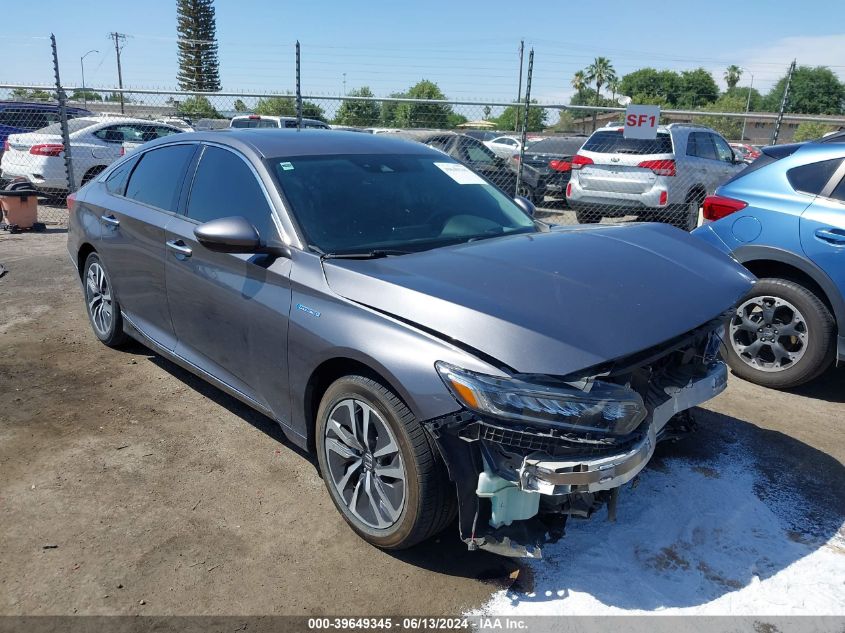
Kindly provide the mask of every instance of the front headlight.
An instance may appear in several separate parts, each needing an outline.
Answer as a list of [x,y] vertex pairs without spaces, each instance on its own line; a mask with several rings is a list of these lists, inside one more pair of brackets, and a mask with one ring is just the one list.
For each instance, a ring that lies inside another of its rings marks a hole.
[[600,381],[591,382],[589,392],[566,385],[551,386],[526,382],[518,379],[494,377],[462,369],[438,360],[436,367],[442,379],[459,402],[474,411],[500,418],[536,423],[569,430],[597,432],[624,435],[632,431],[645,419],[647,412],[642,399],[638,393],[624,386]]

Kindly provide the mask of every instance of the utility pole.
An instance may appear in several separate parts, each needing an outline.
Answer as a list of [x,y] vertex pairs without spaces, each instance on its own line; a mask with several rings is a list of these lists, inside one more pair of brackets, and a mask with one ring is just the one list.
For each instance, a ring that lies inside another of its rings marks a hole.
[[[520,102],[521,98],[522,76],[523,70],[524,41],[524,40],[520,40],[519,57],[519,74],[518,93],[516,101],[518,103]],[[514,131],[517,132],[519,131],[519,108],[517,105],[516,111],[515,122],[515,126]]]
[[124,96],[122,91],[123,87],[122,79],[121,58],[121,50],[122,48],[121,43],[125,41],[127,35],[117,32],[113,32],[108,35],[114,40],[116,56],[118,76],[118,86],[120,90],[119,96],[120,98],[120,110],[122,115],[124,112]]
[[346,91],[346,77],[347,73],[345,71],[343,74],[342,72],[343,80],[343,96],[346,96],[347,92]]
[[297,39],[295,48],[296,52],[296,71],[295,75],[296,79],[296,111],[297,129],[298,131],[302,129],[302,107],[301,84],[301,66],[300,43]]
[[796,60],[794,59],[789,68],[785,83],[784,91],[778,115],[770,144],[774,146],[777,142],[783,118],[788,101],[791,79],[796,67]]

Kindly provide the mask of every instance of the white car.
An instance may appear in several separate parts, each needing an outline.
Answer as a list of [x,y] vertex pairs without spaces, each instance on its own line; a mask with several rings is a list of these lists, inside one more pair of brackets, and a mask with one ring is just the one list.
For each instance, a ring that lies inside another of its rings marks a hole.
[[[251,114],[249,115],[239,115],[232,118],[230,123],[230,127],[235,128],[297,128],[297,117],[264,115]],[[327,123],[314,119],[302,118],[301,128],[314,129],[331,129]]]
[[521,143],[518,137],[512,136],[500,136],[483,143],[498,156],[505,159],[509,159],[515,154],[519,154],[521,147]]
[[[183,132],[175,126],[148,120],[119,117],[80,117],[68,121],[75,184],[84,185],[125,153],[124,142],[138,144],[164,136]],[[0,166],[0,178],[7,180],[23,178],[40,191],[63,191],[68,189],[60,124],[55,123],[30,133],[14,134],[8,137]]]

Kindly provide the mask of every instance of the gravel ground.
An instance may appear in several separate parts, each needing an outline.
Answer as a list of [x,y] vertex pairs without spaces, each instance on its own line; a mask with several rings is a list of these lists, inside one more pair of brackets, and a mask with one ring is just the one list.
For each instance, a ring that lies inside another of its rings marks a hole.
[[[529,567],[490,554],[466,552],[452,527],[435,540],[405,553],[387,554],[365,544],[348,529],[332,505],[312,459],[288,445],[274,423],[137,344],[119,352],[100,345],[91,334],[76,280],[65,250],[65,230],[53,226],[44,234],[0,235],[0,261],[9,271],[0,281],[0,545],[0,614],[341,614],[404,613],[453,615],[483,606],[494,593],[513,584],[513,573],[522,570],[514,590],[531,590]],[[806,497],[800,521],[812,521],[813,511],[830,526],[843,516],[842,463],[845,458],[843,370],[832,370],[813,385],[789,394],[766,390],[732,377],[727,391],[709,404],[697,435],[678,443],[661,446],[652,468],[661,473],[661,459],[678,455],[707,464],[736,436],[757,456],[751,462],[762,478],[782,479]],[[624,529],[624,515],[614,529]]]

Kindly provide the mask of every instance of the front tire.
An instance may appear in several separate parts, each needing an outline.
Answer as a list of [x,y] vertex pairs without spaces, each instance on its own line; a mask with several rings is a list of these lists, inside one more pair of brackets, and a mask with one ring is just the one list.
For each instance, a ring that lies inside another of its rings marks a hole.
[[787,279],[765,278],[757,282],[752,290],[744,299],[726,325],[725,357],[735,374],[751,382],[770,388],[783,389],[795,387],[814,379],[829,367],[835,356],[835,321],[828,307],[810,290],[798,283]]
[[352,529],[368,542],[383,549],[404,549],[426,540],[443,529],[456,515],[456,494],[432,441],[412,413],[393,392],[371,378],[357,375],[339,378],[325,392],[317,413],[316,440],[320,471],[333,502]]
[[87,313],[94,333],[101,342],[110,347],[118,347],[126,341],[127,337],[123,329],[123,322],[120,307],[113,293],[113,288],[110,277],[97,252],[91,252],[84,263],[82,279]]

